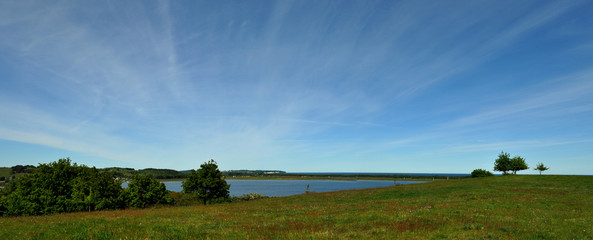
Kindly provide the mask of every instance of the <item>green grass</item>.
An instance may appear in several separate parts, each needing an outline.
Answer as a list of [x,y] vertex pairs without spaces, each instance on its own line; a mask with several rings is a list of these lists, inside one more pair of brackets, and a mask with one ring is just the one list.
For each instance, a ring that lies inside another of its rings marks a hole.
[[[368,180],[378,180],[401,181],[438,181],[444,179],[422,178],[416,178],[412,179],[408,178],[400,178],[381,176],[375,176],[371,175],[367,176],[332,176],[310,175],[269,175],[267,176],[243,176],[229,177],[225,177],[225,179],[236,179],[259,180],[334,180],[345,181]],[[184,181],[186,179],[180,179],[180,181]]]
[[7,167],[0,167],[0,177],[8,177],[12,175],[12,171],[11,168]]
[[169,207],[140,210],[126,210],[30,217],[0,218],[0,239],[188,239],[362,239],[593,239],[593,177],[577,176],[505,176],[474,179],[451,180],[374,189],[298,195],[289,197],[264,199],[255,201],[203,206]]

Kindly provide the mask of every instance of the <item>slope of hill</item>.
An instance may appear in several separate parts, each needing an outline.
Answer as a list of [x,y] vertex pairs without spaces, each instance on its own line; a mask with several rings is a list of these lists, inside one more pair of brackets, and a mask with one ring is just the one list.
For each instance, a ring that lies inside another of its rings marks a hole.
[[65,238],[106,239],[121,238],[144,239],[175,239],[198,238],[225,239],[271,239],[278,238],[301,239],[307,238],[388,239],[400,238],[407,239],[590,239],[593,234],[593,177],[579,176],[506,176],[475,179],[452,180],[374,189],[311,194],[236,203],[203,206],[169,207],[140,210],[129,210],[66,214],[32,217],[0,218],[0,239],[60,239]]

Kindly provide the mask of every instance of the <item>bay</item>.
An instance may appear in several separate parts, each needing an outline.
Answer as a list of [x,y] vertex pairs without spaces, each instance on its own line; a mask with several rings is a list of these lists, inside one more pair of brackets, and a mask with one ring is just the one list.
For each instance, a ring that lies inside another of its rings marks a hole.
[[[241,179],[226,179],[227,183],[231,185],[230,192],[230,196],[240,196],[244,194],[254,193],[258,193],[262,195],[273,197],[277,197],[295,195],[304,193],[308,190],[310,192],[325,192],[345,190],[356,189],[364,189],[408,184],[423,183],[420,181],[402,181],[380,180],[361,180],[351,181],[329,180],[263,180]],[[164,181],[167,190],[178,192],[182,191],[181,181]],[[128,186],[125,182],[124,187]]]

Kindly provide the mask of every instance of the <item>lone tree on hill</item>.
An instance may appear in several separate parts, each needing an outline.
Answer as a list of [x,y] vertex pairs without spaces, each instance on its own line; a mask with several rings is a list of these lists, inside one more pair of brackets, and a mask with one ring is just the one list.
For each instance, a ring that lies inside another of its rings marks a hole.
[[543,163],[539,163],[535,166],[537,167],[533,169],[536,170],[538,170],[540,173],[541,176],[543,170],[544,171],[545,171],[549,169],[549,167],[546,167]]
[[224,179],[221,172],[218,168],[217,164],[212,158],[209,162],[203,163],[197,171],[192,169],[188,176],[187,180],[182,183],[182,188],[185,193],[195,193],[198,199],[202,201],[204,204],[222,202],[228,201],[230,199],[229,194],[229,189],[230,187]]
[[502,152],[497,156],[499,157],[495,160],[494,171],[499,171],[503,172],[503,175],[506,175],[508,171],[511,171],[511,165],[510,154],[508,153]]
[[529,168],[526,163],[524,158],[517,156],[510,158],[510,154],[508,153],[502,152],[497,156],[499,157],[495,160],[494,171],[502,171],[504,176],[505,175],[509,174],[506,172],[511,172],[515,175],[517,171],[525,170]]
[[519,156],[515,156],[510,160],[511,162],[511,170],[515,175],[517,171],[519,171],[529,169],[528,165],[526,164],[525,159]]

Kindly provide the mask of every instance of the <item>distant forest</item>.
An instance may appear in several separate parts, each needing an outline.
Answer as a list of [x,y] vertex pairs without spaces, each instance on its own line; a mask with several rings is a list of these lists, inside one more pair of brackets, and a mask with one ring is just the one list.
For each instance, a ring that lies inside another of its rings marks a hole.
[[[123,180],[130,179],[139,174],[150,176],[157,179],[186,179],[191,170],[178,171],[171,169],[158,169],[154,168],[138,169],[130,168],[110,167],[108,168],[97,169],[103,172],[111,173],[116,177]],[[21,175],[33,173],[33,171],[38,167],[31,165],[17,165],[10,167],[0,167],[0,181],[10,180]],[[279,175],[286,174],[286,171],[274,170],[230,170],[228,171],[222,171],[223,176],[228,177],[252,176]]]
[[[422,174],[413,175],[403,174],[341,174],[337,173],[333,174],[315,173],[289,173],[279,170],[228,170],[226,171],[221,171],[224,177],[253,177],[272,176],[295,177],[305,176],[314,177],[342,177],[346,178],[371,177],[397,178],[410,179],[456,179],[469,177],[469,175],[457,176],[436,175]],[[186,179],[191,170],[179,171],[171,169],[158,169],[154,168],[138,169],[130,168],[110,167],[97,170],[112,174],[117,178],[125,181],[131,179],[136,175],[147,175],[157,179],[165,180],[176,179]],[[9,168],[5,167],[0,167],[0,186],[4,185],[6,180],[11,180],[20,176],[32,173],[37,167],[30,165],[17,165]]]

